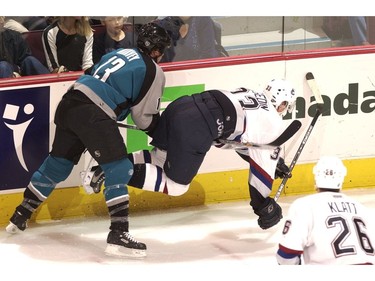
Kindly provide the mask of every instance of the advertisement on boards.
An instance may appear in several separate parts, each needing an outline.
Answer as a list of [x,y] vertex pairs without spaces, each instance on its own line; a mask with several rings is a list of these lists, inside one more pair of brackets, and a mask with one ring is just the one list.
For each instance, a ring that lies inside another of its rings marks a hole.
[[6,90],[1,92],[0,107],[0,114],[1,118],[0,127],[0,149],[1,153],[0,158],[0,191],[15,188],[27,186],[32,173],[39,167],[49,151],[50,105],[50,91],[49,87],[38,87],[34,88],[14,89]]

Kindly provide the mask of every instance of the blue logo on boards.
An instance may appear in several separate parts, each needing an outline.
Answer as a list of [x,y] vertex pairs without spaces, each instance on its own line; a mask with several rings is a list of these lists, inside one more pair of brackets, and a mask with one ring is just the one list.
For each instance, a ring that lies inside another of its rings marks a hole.
[[27,187],[32,174],[42,163],[49,152],[49,128],[50,102],[49,87],[37,87],[35,88],[19,89],[0,91],[0,190],[7,190]]

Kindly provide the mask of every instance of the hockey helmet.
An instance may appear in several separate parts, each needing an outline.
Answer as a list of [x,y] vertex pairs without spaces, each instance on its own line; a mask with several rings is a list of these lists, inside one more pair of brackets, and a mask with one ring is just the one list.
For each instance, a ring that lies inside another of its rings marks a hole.
[[344,179],[347,173],[347,169],[339,158],[335,156],[322,156],[312,170],[315,177],[315,184],[317,188],[331,189],[336,190],[340,190],[342,187]]
[[282,79],[274,79],[269,82],[265,88],[263,93],[268,97],[275,108],[278,109],[279,106],[285,103],[285,109],[281,112],[278,113],[283,117],[287,112],[291,113],[294,109],[296,101],[297,96],[296,96],[294,88],[286,81]]
[[171,43],[171,39],[166,30],[157,24],[152,22],[150,22],[140,27],[137,40],[137,45],[144,53],[149,54],[154,50],[158,50],[159,52],[163,54],[165,49],[170,47]]

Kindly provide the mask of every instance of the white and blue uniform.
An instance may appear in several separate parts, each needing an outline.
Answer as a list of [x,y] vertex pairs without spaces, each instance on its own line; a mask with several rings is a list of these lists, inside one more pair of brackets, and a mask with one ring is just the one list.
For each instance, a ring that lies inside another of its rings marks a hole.
[[[131,154],[130,158],[136,166],[134,175],[128,184],[132,186],[151,191],[162,192],[174,196],[179,196],[187,191],[192,180],[196,175],[202,163],[207,152],[215,141],[222,139],[247,142],[266,144],[272,142],[283,132],[286,127],[277,111],[264,94],[254,92],[248,89],[242,88],[233,92],[222,90],[211,90],[189,96],[181,97],[170,104],[162,114],[151,144],[155,146],[154,151],[143,151]],[[252,205],[255,209],[261,205],[271,192],[275,171],[280,149],[263,149],[234,145],[222,144],[218,143],[218,147],[237,150],[250,164],[249,178],[250,194],[256,192],[261,198],[254,196]]]
[[334,265],[375,264],[375,241],[373,219],[370,212],[358,201],[342,193],[325,191],[297,199],[291,204],[288,215],[285,222],[276,257],[279,264],[288,264],[292,265],[305,264],[327,264]]

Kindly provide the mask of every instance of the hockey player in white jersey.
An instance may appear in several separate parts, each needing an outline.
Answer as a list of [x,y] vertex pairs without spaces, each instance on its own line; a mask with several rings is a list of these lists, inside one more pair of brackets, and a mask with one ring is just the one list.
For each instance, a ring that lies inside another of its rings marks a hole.
[[[268,84],[263,93],[258,93],[246,88],[240,88],[232,92],[220,90],[211,90],[189,96],[183,96],[170,103],[162,114],[151,143],[155,148],[151,151],[145,150],[136,152],[129,155],[129,159],[134,163],[134,174],[129,182],[130,186],[154,192],[160,192],[173,196],[179,196],[185,193],[193,179],[197,174],[206,154],[213,144],[220,148],[235,149],[250,165],[249,178],[250,204],[255,212],[259,217],[258,224],[264,230],[278,223],[282,217],[282,211],[280,207],[270,195],[275,174],[281,177],[290,176],[289,170],[283,161],[279,161],[280,148],[259,148],[247,147],[245,143],[267,144],[278,138],[285,128],[282,116],[293,110],[296,99],[295,91],[287,81],[280,79],[274,79]],[[87,187],[93,187],[97,192],[104,178],[100,166],[95,172],[93,179]],[[235,144],[222,144],[222,140],[235,142]]]
[[318,193],[297,199],[291,205],[284,226],[276,257],[279,264],[284,265],[317,264],[347,265],[362,264],[375,264],[374,247],[375,229],[368,209],[356,200],[340,192],[347,172],[346,168],[337,156],[323,156],[314,167],[315,185]]

